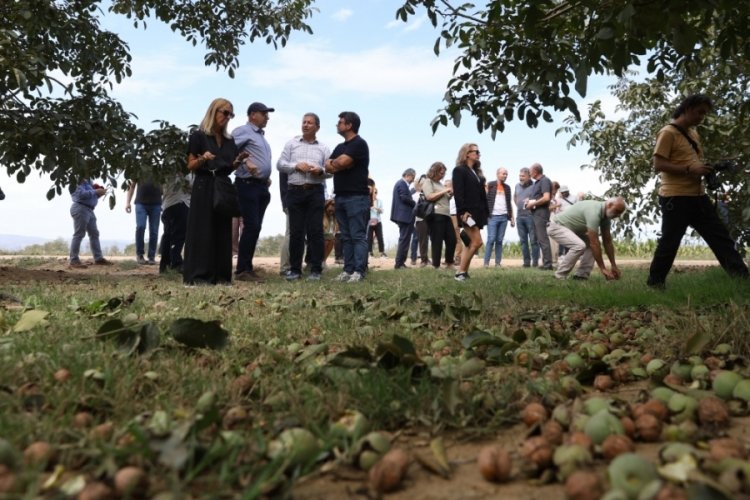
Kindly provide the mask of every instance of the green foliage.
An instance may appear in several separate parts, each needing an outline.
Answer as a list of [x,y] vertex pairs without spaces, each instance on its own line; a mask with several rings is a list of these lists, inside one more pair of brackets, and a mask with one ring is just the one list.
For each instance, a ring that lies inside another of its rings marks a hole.
[[[219,7],[212,1],[181,2],[176,0],[119,0],[104,4],[99,0],[67,1],[41,0],[22,0],[4,3],[0,10],[4,24],[0,29],[0,161],[21,184],[33,170],[49,174],[53,183],[47,195],[48,199],[61,194],[64,188],[74,189],[81,178],[108,178],[112,187],[117,187],[116,177],[123,172],[126,179],[138,178],[142,165],[148,165],[157,181],[184,167],[186,132],[165,122],[158,122],[157,129],[147,132],[135,126],[132,115],[109,95],[110,87],[131,75],[129,50],[126,42],[100,26],[102,8],[132,19],[135,27],[146,26],[146,19],[154,18],[166,23],[193,45],[200,43],[206,47],[205,64],[225,69],[232,78],[238,65],[239,50],[246,43],[261,40],[274,45],[285,45],[293,31],[312,32],[305,21],[312,13],[311,0],[284,0],[271,3],[261,0],[227,0]],[[114,194],[110,193],[110,206],[115,206]]]
[[[594,74],[612,74],[623,77],[629,69],[642,65],[659,80],[678,75],[687,78],[696,76],[708,64],[715,61],[700,48],[713,48],[719,62],[731,59],[746,60],[750,37],[747,20],[750,16],[750,4],[733,0],[675,3],[668,0],[645,2],[603,2],[599,0],[559,1],[549,0],[529,2],[514,0],[492,0],[476,4],[454,2],[450,0],[406,0],[396,16],[403,21],[418,15],[417,9],[424,8],[432,24],[440,30],[434,49],[437,55],[442,49],[455,48],[459,51],[444,99],[446,104],[432,123],[433,130],[450,122],[459,127],[464,111],[475,117],[478,132],[489,130],[493,138],[505,129],[505,123],[517,118],[536,128],[540,120],[552,121],[551,111],[569,111],[580,120],[576,95],[586,97],[588,78]],[[742,75],[728,64],[724,69],[735,75]]]
[[[321,467],[323,462],[352,460],[352,442],[337,437],[332,425],[349,412],[365,414],[373,431],[402,431],[402,436],[442,435],[448,429],[458,442],[474,434],[496,439],[498,430],[518,421],[519,410],[530,398],[551,404],[569,399],[558,394],[554,366],[575,348],[586,364],[601,367],[609,361],[593,348],[619,336],[617,363],[649,353],[668,362],[684,354],[689,339],[700,338],[704,354],[726,342],[733,356],[743,360],[750,352],[746,333],[750,325],[749,283],[730,280],[719,267],[675,273],[664,293],[645,288],[646,270],[627,266],[622,280],[613,284],[596,275],[587,282],[553,280],[550,274],[526,269],[472,270],[472,280],[458,284],[449,273],[431,270],[375,271],[355,286],[330,281],[291,284],[272,276],[262,287],[238,283],[231,287],[184,288],[177,277],[89,275],[84,287],[68,280],[44,283],[34,280],[8,282],[2,300],[16,302],[0,311],[0,375],[4,389],[0,398],[0,426],[11,447],[19,452],[35,439],[47,441],[60,451],[57,463],[72,474],[109,481],[119,467],[136,464],[147,471],[154,494],[167,490],[174,495],[235,497],[247,492],[249,477],[257,490],[278,492],[291,488],[301,475]],[[299,463],[272,454],[285,432],[311,437],[316,456]],[[28,466],[19,473],[19,491],[37,491],[49,476]],[[207,332],[217,334],[223,350],[190,348],[177,343],[178,335],[193,346]],[[73,419],[80,411],[89,413],[94,422],[82,425]],[[159,341],[160,334],[181,323],[179,334]],[[575,374],[583,383],[594,374],[589,368]],[[109,436],[98,435],[98,424],[110,425]],[[48,495],[57,494],[60,483],[48,488]]]
[[731,235],[745,247],[750,241],[750,184],[748,178],[750,159],[750,99],[748,71],[750,67],[747,61],[733,58],[727,60],[721,59],[718,49],[707,48],[699,51],[700,58],[708,62],[694,78],[685,79],[679,74],[637,81],[622,79],[610,89],[618,100],[620,116],[614,119],[606,117],[598,100],[590,106],[588,118],[579,124],[573,116],[559,132],[573,133],[568,146],[586,145],[594,161],[588,167],[599,172],[601,181],[612,186],[605,195],[622,195],[632,207],[614,225],[626,237],[633,237],[638,230],[658,221],[658,207],[656,175],[652,167],[652,157],[656,134],[660,128],[669,123],[671,115],[684,96],[699,92],[707,94],[714,100],[715,110],[699,128],[707,162],[712,163],[725,159],[733,159],[740,167],[736,172],[719,172],[719,178],[723,181],[721,189],[711,194],[721,198],[725,193],[732,201],[728,204]]

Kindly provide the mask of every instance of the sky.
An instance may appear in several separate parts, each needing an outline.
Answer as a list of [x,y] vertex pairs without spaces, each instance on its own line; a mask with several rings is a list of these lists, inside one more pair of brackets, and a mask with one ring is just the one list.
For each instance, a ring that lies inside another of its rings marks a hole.
[[[340,111],[357,111],[363,121],[359,131],[370,147],[370,175],[375,181],[385,209],[382,223],[387,247],[396,244],[399,229],[389,219],[392,187],[405,169],[410,167],[423,174],[435,160],[452,167],[462,143],[476,142],[482,154],[482,168],[491,179],[498,167],[508,168],[511,187],[517,182],[519,169],[540,162],[547,176],[576,192],[582,191],[602,195],[605,189],[594,170],[579,168],[590,161],[584,145],[568,150],[564,133],[555,137],[555,130],[563,125],[564,115],[555,115],[556,122],[529,129],[524,122],[515,120],[493,141],[489,133],[478,134],[473,117],[465,116],[461,127],[440,127],[434,135],[429,124],[443,105],[442,98],[451,75],[455,54],[443,53],[436,57],[432,49],[438,34],[421,11],[407,23],[395,19],[395,11],[404,3],[400,0],[370,0],[366,1],[326,0],[315,3],[319,11],[308,21],[315,34],[293,33],[286,47],[276,50],[262,42],[244,46],[240,56],[240,66],[233,80],[223,71],[203,65],[203,47],[194,47],[157,20],[149,21],[146,28],[133,29],[132,20],[108,14],[101,26],[120,35],[131,47],[133,76],[114,88],[111,94],[120,100],[125,109],[137,115],[137,124],[146,130],[154,128],[154,120],[166,120],[184,129],[200,122],[210,102],[218,96],[232,101],[236,116],[229,124],[230,130],[247,122],[246,107],[255,100],[274,108],[265,132],[272,149],[274,166],[287,140],[299,134],[303,114],[312,111],[322,117],[318,138],[332,149],[343,140],[334,130]],[[52,181],[32,173],[23,185],[0,172],[0,185],[7,195],[0,205],[0,234],[70,240],[73,231],[69,210],[71,200],[67,192],[48,202],[45,195]],[[101,239],[134,242],[135,214],[124,212],[126,193],[118,189],[116,207],[111,211],[105,199],[96,209]],[[265,216],[261,237],[284,233],[285,220],[278,194],[277,172],[273,172],[272,199]],[[615,82],[598,78],[589,88],[589,95],[578,103],[584,112],[588,103],[601,98],[607,110],[613,110],[615,104],[605,85]],[[509,227],[506,240],[518,241],[516,231]]]

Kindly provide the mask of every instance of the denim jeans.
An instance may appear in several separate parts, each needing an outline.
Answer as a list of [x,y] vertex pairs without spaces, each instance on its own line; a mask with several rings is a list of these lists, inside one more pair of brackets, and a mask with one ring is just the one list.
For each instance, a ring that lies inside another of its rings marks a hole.
[[97,225],[97,220],[93,209],[80,203],[74,202],[71,207],[70,213],[74,223],[74,233],[71,241],[69,258],[71,262],[80,262],[80,255],[79,257],[81,243],[85,234],[89,235],[89,244],[95,261],[99,261],[104,258],[102,253]]
[[523,265],[527,266],[531,265],[532,260],[535,267],[538,263],[539,257],[539,248],[536,239],[533,218],[530,214],[526,216],[517,216],[516,221],[516,226],[520,241],[523,259]]
[[491,215],[488,221],[487,228],[487,241],[485,250],[484,261],[485,266],[489,265],[490,258],[492,253],[493,245],[495,252],[495,265],[499,266],[502,260],[503,242],[508,222],[508,215]]
[[368,263],[368,250],[367,231],[369,220],[370,200],[368,195],[336,195],[335,200],[335,215],[339,224],[344,262],[344,272],[349,273],[357,272],[365,275]]
[[145,245],[144,238],[147,223],[148,224],[149,232],[148,259],[153,261],[155,259],[158,241],[159,223],[161,212],[161,204],[147,204],[135,203],[136,223],[136,254],[141,257],[144,256],[144,249]]
[[243,220],[243,228],[239,241],[236,274],[253,270],[253,260],[265,212],[271,197],[267,184],[247,181],[243,179],[237,178],[235,183],[239,197],[241,213]]

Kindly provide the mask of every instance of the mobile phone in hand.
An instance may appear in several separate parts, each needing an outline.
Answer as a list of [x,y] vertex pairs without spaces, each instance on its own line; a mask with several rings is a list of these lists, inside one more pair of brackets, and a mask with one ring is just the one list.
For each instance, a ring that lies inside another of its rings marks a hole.
[[468,217],[465,222],[465,224],[469,227],[473,227],[477,224],[476,223],[472,217]]

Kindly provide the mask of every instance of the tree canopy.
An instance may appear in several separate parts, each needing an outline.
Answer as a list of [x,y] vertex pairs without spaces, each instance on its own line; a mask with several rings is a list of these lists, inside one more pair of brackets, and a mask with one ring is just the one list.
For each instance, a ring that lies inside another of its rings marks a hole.
[[107,93],[113,86],[131,75],[129,47],[119,36],[101,28],[100,21],[103,11],[126,16],[139,28],[151,17],[162,21],[194,45],[201,43],[206,49],[205,64],[224,69],[233,77],[241,47],[260,39],[275,46],[284,46],[293,31],[312,32],[305,21],[312,15],[311,0],[198,0],[187,2],[176,0],[114,0],[106,3],[99,0],[14,0],[0,5],[0,117],[0,163],[21,183],[34,170],[49,174],[54,184],[46,196],[51,198],[87,177],[110,178],[115,188],[118,173],[134,179],[140,165],[178,165],[184,162],[184,131],[165,122],[148,132],[136,127],[133,115]]
[[723,58],[747,58],[750,41],[750,3],[733,0],[691,1],[658,0],[639,2],[631,0],[491,0],[477,4],[440,0],[407,0],[396,14],[404,21],[424,9],[432,23],[440,32],[434,46],[435,53],[449,47],[458,47],[459,53],[444,97],[445,105],[431,124],[434,130],[449,123],[459,126],[465,112],[475,117],[478,132],[489,130],[493,138],[514,118],[523,119],[530,128],[542,121],[553,121],[552,111],[571,112],[577,119],[581,118],[577,103],[587,92],[588,78],[594,74],[611,74],[622,78],[630,68],[641,66],[660,81],[672,75],[694,76],[707,62],[701,48],[710,47],[716,50],[711,54]]
[[[663,119],[676,94],[690,90],[720,93],[727,104],[715,122],[717,136],[728,136],[742,129],[720,129],[747,114],[745,78],[750,40],[750,3],[731,0],[680,2],[669,0],[638,2],[630,0],[488,0],[477,5],[449,0],[406,0],[394,14],[404,22],[424,12],[439,33],[433,49],[438,55],[448,47],[459,50],[441,108],[432,123],[433,130],[451,123],[458,127],[466,114],[474,118],[479,132],[489,131],[493,138],[516,118],[535,128],[540,121],[552,121],[554,112],[570,112],[574,123],[582,119],[578,104],[586,94],[590,75],[607,74],[623,77],[633,68],[644,70],[653,78],[649,86],[667,85],[654,95],[633,89],[639,103],[650,98],[648,113]],[[138,27],[153,18],[165,23],[189,43],[205,46],[204,63],[234,74],[242,46],[258,41],[283,47],[294,31],[313,33],[307,22],[314,12],[314,0],[111,0],[17,0],[0,5],[0,162],[21,183],[33,170],[49,174],[55,186],[46,195],[51,198],[83,177],[109,177],[116,188],[115,177],[137,178],[140,165],[180,165],[184,160],[185,131],[163,121],[151,132],[136,127],[133,115],[108,94],[114,84],[131,76],[129,47],[119,36],[101,28],[100,19],[106,13],[128,17]],[[626,140],[610,134],[611,145],[600,142],[598,109],[594,108],[576,140],[588,142],[604,180],[617,180],[628,171],[640,185],[647,185],[646,162]],[[632,126],[630,139],[648,143],[658,119],[637,130]],[[726,86],[706,87],[707,77],[721,74]],[[619,149],[621,156],[605,156]],[[653,201],[653,192],[641,195]],[[613,160],[607,168],[604,158]]]

